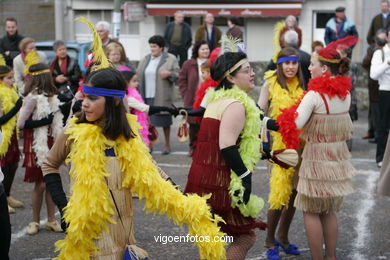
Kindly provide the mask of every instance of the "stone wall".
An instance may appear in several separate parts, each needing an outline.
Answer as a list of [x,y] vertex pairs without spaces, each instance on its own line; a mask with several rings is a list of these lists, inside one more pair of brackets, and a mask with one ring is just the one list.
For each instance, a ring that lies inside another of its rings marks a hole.
[[54,5],[54,0],[4,0],[0,2],[0,22],[1,26],[0,36],[5,34],[3,23],[7,17],[13,17],[17,19],[19,27],[19,33],[25,36],[31,37],[38,41],[49,40],[55,40],[55,28]]

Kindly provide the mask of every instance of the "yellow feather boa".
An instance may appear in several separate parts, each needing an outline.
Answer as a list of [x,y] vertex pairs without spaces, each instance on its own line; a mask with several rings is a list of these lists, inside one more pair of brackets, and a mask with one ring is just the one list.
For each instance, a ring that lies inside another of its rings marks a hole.
[[[1,80],[0,85],[0,99],[2,104],[2,108],[3,114],[8,113],[15,105],[19,97],[16,91],[16,88],[8,88]],[[1,129],[3,138],[0,147],[0,157],[3,157],[7,153],[9,145],[10,145],[12,136],[14,132],[15,128],[16,128],[18,134],[18,128],[15,127],[17,123],[18,113],[13,117],[6,123],[1,126]]]
[[[207,93],[207,98],[210,103],[215,100],[228,97],[238,100],[243,105],[244,105],[246,117],[245,124],[240,136],[239,153],[246,167],[252,172],[260,158],[261,142],[259,137],[261,129],[260,115],[261,111],[257,107],[253,99],[248,96],[247,93],[236,86],[228,90],[220,89],[216,91],[212,90]],[[229,187],[229,195],[230,193],[233,208],[237,207],[243,216],[248,217],[256,218],[264,206],[264,200],[252,193],[247,204],[240,203],[239,201],[243,201],[244,188],[242,185],[242,179],[239,178],[234,171],[231,171],[231,181]],[[238,189],[239,191],[239,195],[234,195]]]
[[[65,239],[56,242],[57,251],[61,251],[57,259],[72,259],[85,260],[89,259],[91,254],[96,250],[93,240],[99,238],[103,230],[107,229],[108,223],[113,223],[114,205],[103,177],[110,175],[105,168],[106,159],[105,152],[106,147],[113,147],[124,174],[122,185],[138,195],[140,199],[146,198],[145,207],[147,212],[156,212],[167,215],[175,224],[180,225],[184,223],[188,225],[190,235],[207,236],[211,239],[217,236],[224,236],[225,234],[219,231],[218,222],[223,221],[218,215],[213,221],[209,207],[206,203],[208,196],[189,195],[185,196],[168,182],[161,178],[156,167],[152,160],[148,150],[139,135],[128,140],[121,136],[116,141],[109,140],[103,135],[101,127],[88,123],[76,124],[76,118],[72,118],[66,133],[73,142],[67,161],[72,163],[70,174],[74,182],[70,199],[65,209],[64,219],[69,225]],[[225,249],[226,243],[212,242],[196,242],[200,252],[200,259],[225,259]],[[140,126],[133,115],[127,115],[128,119],[133,131],[138,133]]]
[[[275,71],[268,71],[265,75],[266,84],[270,85],[269,86],[270,113],[270,117],[275,120],[281,113],[280,109],[288,108],[294,104],[304,93],[303,89],[299,87],[299,82],[297,76],[291,81],[287,83],[289,91],[283,89],[277,81],[277,76],[275,75]],[[292,178],[294,174],[294,168],[285,169],[274,163],[273,166],[270,181],[270,190],[269,199],[270,209],[281,209],[282,206],[288,205],[290,196],[292,191]],[[286,149],[286,145],[283,143],[281,133],[274,131],[271,132],[272,140],[272,150]]]

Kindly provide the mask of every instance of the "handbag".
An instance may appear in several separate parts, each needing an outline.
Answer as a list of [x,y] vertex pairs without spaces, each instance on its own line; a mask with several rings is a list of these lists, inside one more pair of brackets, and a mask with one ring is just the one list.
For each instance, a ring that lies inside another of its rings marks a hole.
[[148,138],[150,142],[150,144],[151,146],[157,144],[158,142],[158,132],[155,126],[152,125],[150,121],[150,119],[148,116],[148,126],[149,124],[148,130],[149,134],[148,132]]
[[67,85],[62,85],[58,90],[58,99],[62,102],[66,102],[71,100],[75,97],[74,96],[69,86]]
[[177,134],[179,141],[180,142],[184,142],[188,141],[189,137],[188,124],[187,125],[188,114],[186,110],[182,109],[178,113],[184,115],[179,123]]

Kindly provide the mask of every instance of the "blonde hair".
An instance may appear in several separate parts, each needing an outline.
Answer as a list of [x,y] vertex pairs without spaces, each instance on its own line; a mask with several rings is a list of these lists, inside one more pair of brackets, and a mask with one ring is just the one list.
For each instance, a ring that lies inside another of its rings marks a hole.
[[124,50],[122,46],[116,42],[111,42],[106,46],[104,50],[105,50],[105,55],[108,57],[111,52],[114,51],[119,51],[121,57],[119,63],[126,63],[128,62],[125,51]]
[[18,45],[20,51],[24,53],[25,48],[26,50],[27,45],[33,42],[34,42],[36,41],[32,38],[30,37],[26,37],[24,38],[20,41],[19,46]]

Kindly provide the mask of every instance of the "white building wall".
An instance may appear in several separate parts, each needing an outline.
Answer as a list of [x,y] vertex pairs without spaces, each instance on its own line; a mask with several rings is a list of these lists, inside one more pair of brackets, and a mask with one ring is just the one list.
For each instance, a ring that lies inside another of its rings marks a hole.
[[247,53],[250,61],[268,61],[272,58],[274,51],[273,38],[274,34],[273,30],[274,24],[279,20],[274,18],[247,18],[246,21],[246,37],[247,41],[246,43]]

